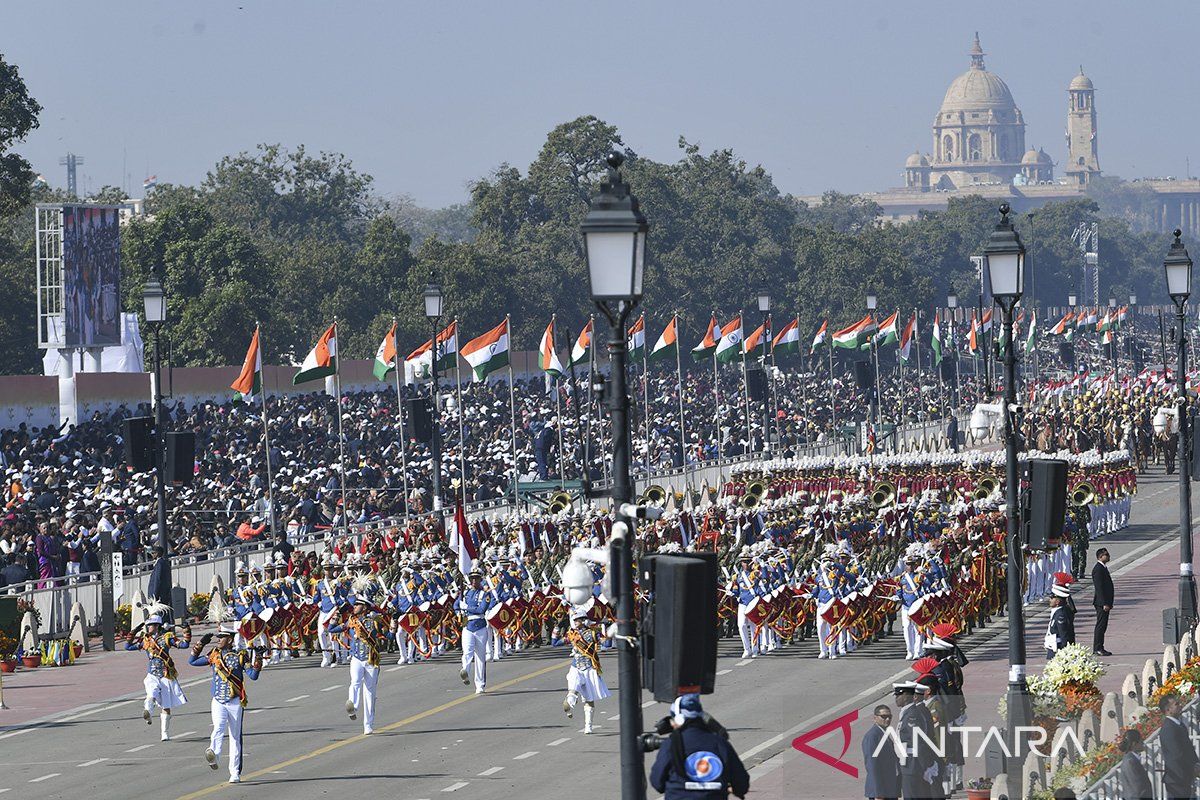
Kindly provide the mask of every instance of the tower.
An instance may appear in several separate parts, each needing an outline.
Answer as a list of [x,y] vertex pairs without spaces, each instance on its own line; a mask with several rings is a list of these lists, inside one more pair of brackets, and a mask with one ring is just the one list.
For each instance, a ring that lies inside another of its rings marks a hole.
[[59,164],[67,167],[67,190],[69,195],[74,198],[78,197],[77,191],[76,172],[77,166],[84,163],[84,157],[69,153],[59,159]]
[[1094,99],[1095,90],[1091,80],[1084,74],[1081,66],[1079,75],[1074,77],[1068,87],[1069,109],[1067,124],[1068,156],[1065,172],[1070,182],[1084,186],[1100,174],[1097,151],[1097,120]]

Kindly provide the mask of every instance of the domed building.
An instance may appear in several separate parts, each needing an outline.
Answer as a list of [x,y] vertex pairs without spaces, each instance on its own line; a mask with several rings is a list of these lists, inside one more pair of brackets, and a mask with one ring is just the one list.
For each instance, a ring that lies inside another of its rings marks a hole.
[[1053,159],[1041,148],[1036,149],[1030,148],[1021,159],[1021,174],[1013,180],[1016,185],[1024,185],[1053,182]]

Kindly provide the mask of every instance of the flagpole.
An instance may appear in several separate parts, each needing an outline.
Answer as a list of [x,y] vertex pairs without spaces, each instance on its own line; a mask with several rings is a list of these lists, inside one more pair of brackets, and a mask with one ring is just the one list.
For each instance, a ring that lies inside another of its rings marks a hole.
[[587,395],[587,411],[586,434],[583,450],[583,471],[590,482],[591,438],[593,434],[592,420],[594,415],[593,410],[594,401],[593,394],[593,386],[595,379],[594,315],[589,315],[588,320],[584,328],[589,331],[588,352],[589,361]]
[[464,420],[465,416],[461,390],[461,373],[458,355],[457,328],[457,317],[454,317],[452,324],[455,334],[455,342],[454,365],[456,381],[455,386],[457,409],[459,419],[460,439],[460,471],[461,475],[460,484],[463,505],[465,505],[467,496],[465,449],[465,433]]
[[[346,495],[346,469],[344,453],[344,435],[341,404],[340,366],[342,358],[340,348],[335,344],[336,351],[334,380],[335,386],[337,426],[338,431],[339,453],[340,482],[342,505],[342,517],[343,527],[348,531],[349,510]],[[338,322],[336,316],[333,323],[335,343],[338,343]]]
[[[685,424],[683,394],[684,386],[682,379],[681,356],[679,343],[680,337],[679,315],[677,311],[674,320],[678,394],[679,430],[680,434],[681,466],[687,471],[687,457],[686,453],[687,441]],[[687,489],[690,493],[690,485]]]
[[[266,405],[266,391],[265,368],[260,373],[261,413],[267,481],[269,509],[269,522],[273,539],[276,535],[277,526],[273,492],[273,482],[271,461],[267,406]],[[256,331],[259,337],[258,358],[261,365],[263,349],[261,330],[260,324],[256,321]]]
[[517,510],[519,506],[518,473],[516,438],[515,405],[514,373],[512,363],[513,343],[514,339],[510,316],[506,313],[506,328],[508,335],[508,378],[510,393],[510,426],[512,465],[513,511]]
[[831,406],[832,423],[835,446],[835,455],[840,449],[840,438],[838,434],[837,422],[836,394],[834,384],[833,343],[827,327],[826,335],[827,341],[829,373],[829,390]]
[[934,354],[933,365],[937,374],[939,386],[939,406],[942,413],[949,416],[950,412],[946,404],[946,388],[942,370],[939,358],[944,359],[945,348],[940,339],[941,330],[940,321],[940,310],[935,308],[934,312],[935,322],[935,327],[938,333],[938,349]]
[[651,459],[650,454],[649,423],[650,408],[649,403],[648,353],[649,347],[646,336],[645,312],[642,316],[642,334],[643,342],[642,346],[643,364],[643,433],[645,445],[645,471],[647,483],[649,480]]
[[397,321],[394,316],[393,323],[394,371],[394,380],[397,402],[397,418],[399,433],[400,453],[402,472],[402,489],[404,493],[404,510],[406,523],[410,519],[409,498],[409,493],[407,477],[407,459],[406,455],[407,441],[404,433],[403,412],[403,403],[401,385],[401,363],[396,332]]
[[[560,381],[563,375],[553,376],[553,383],[556,407],[556,431],[558,446],[558,469],[560,480],[560,491],[565,489],[565,458],[563,446],[563,422],[561,408],[561,386]],[[551,324],[554,335],[550,337],[550,346],[553,351],[557,349],[556,335],[557,336],[556,314],[552,314],[552,320]]]
[[[714,419],[714,435],[717,445],[717,458],[721,458],[721,445],[720,414],[719,410],[720,404],[719,377],[718,373],[716,353],[719,342],[719,335],[714,337],[715,341],[714,345],[712,362],[713,368]],[[710,325],[718,335],[721,328],[716,324],[716,313],[714,308]]]
[[762,365],[766,371],[769,357],[770,362],[770,368],[768,372],[768,384],[767,388],[768,394],[764,399],[764,428],[763,433],[765,450],[770,450],[769,430],[771,426],[771,420],[774,416],[772,400],[775,394],[774,369],[774,358],[772,337],[773,333],[772,318],[768,311],[764,326]]
[[919,422],[925,409],[923,391],[923,379],[920,346],[920,324],[917,309],[913,307],[913,323],[912,344],[916,350],[916,374],[917,400],[918,404],[917,417]]
[[743,377],[743,391],[745,415],[747,439],[745,452],[748,456],[751,451],[752,442],[751,421],[748,388],[746,354],[746,350],[744,334],[745,323],[744,319],[739,319],[739,323],[742,333],[739,344],[741,352],[742,369]]

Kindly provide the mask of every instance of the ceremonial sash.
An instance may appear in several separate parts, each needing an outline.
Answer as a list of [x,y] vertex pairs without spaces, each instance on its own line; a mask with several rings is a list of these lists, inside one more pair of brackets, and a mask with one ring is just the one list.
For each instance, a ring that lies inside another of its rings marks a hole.
[[247,706],[247,696],[243,678],[236,675],[225,663],[221,655],[222,650],[214,649],[209,654],[209,661],[217,675],[227,682],[233,689],[242,707]]
[[379,666],[381,662],[379,656],[374,634],[366,630],[366,626],[357,618],[350,619],[350,625],[357,637],[368,647],[368,664],[372,666]]
[[165,676],[171,680],[177,680],[177,670],[169,651],[169,647],[163,647],[153,636],[146,636],[143,641],[143,647],[153,657],[161,659],[164,663]]
[[602,673],[600,662],[598,655],[598,643],[594,638],[585,636],[583,633],[574,629],[568,629],[567,637],[575,648],[583,655],[588,658],[597,674]]

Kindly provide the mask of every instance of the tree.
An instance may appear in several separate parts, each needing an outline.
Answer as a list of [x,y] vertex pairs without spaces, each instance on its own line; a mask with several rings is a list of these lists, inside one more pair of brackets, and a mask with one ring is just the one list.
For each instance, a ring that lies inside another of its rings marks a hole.
[[6,62],[0,53],[0,216],[6,216],[24,208],[29,201],[31,188],[35,176],[27,160],[9,150],[14,143],[24,141],[29,132],[38,127],[38,116],[42,109],[39,103],[30,96],[16,66]]

